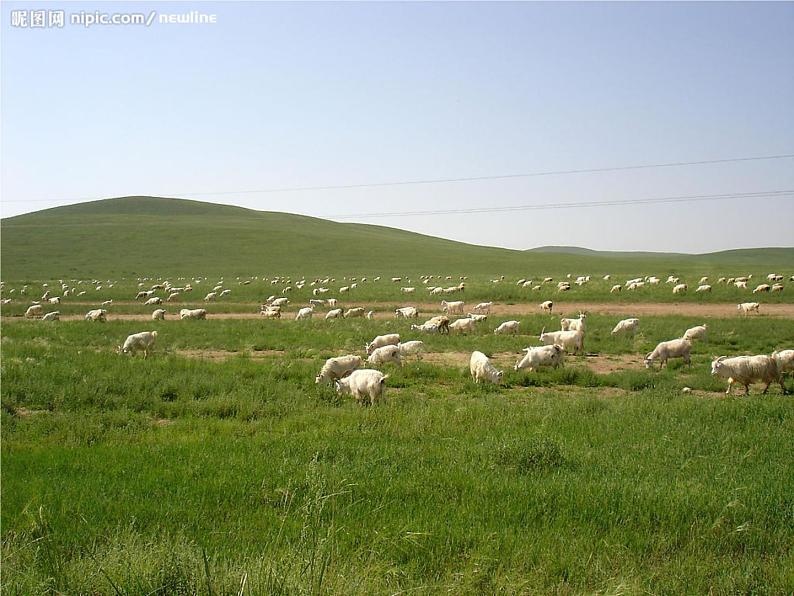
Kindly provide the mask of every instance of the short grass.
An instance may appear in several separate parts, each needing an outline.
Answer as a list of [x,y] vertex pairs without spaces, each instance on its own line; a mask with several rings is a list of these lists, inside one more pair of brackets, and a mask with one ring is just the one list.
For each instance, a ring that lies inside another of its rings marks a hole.
[[[709,376],[709,362],[713,354],[763,353],[792,345],[794,321],[765,318],[709,319],[710,342],[696,346],[691,370],[676,361],[665,371],[645,371],[640,357],[659,340],[674,337],[699,320],[674,315],[643,318],[641,335],[632,340],[609,336],[615,317],[589,316],[587,350],[623,363],[617,371],[599,375],[581,358],[569,358],[565,369],[530,374],[507,371],[504,387],[473,385],[465,366],[422,362],[390,367],[386,400],[367,409],[314,384],[314,376],[326,356],[362,350],[364,342],[387,328],[413,339],[406,321],[322,321],[224,320],[108,323],[16,321],[2,328],[2,515],[3,593],[242,593],[246,594],[343,593],[788,593],[794,591],[794,459],[794,405],[776,386],[765,396],[723,397],[725,382]],[[537,344],[534,334],[554,317],[520,316],[524,337],[495,336],[487,328],[465,337],[424,336],[429,351],[501,354]],[[128,334],[145,328],[159,330],[157,352],[147,360],[119,356],[112,350]],[[224,360],[186,358],[185,351],[224,352]]]

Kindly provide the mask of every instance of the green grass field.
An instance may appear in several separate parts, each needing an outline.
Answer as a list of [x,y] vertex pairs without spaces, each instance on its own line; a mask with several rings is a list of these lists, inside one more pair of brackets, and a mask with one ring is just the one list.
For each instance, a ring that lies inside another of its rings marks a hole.
[[[794,379],[761,395],[757,384],[749,397],[723,394],[727,383],[709,373],[715,355],[761,354],[794,347],[794,317],[764,315],[764,305],[791,305],[794,249],[763,249],[703,255],[603,255],[511,251],[465,245],[393,230],[190,202],[129,198],[46,211],[2,221],[3,290],[0,373],[2,377],[2,594],[589,594],[794,594]],[[222,313],[254,313],[269,294],[280,295],[284,284],[270,285],[272,275],[336,277],[328,286],[342,304],[388,312],[397,305],[433,303],[421,315],[437,314],[441,298],[519,306],[512,314],[493,315],[470,336],[417,335],[406,321],[393,318],[293,321],[292,312],[311,298],[311,285],[286,293],[291,302],[284,320],[223,318]],[[653,315],[643,316],[635,339],[609,335],[619,317],[594,309],[587,315],[586,357],[567,356],[563,369],[516,373],[511,367],[542,328],[558,329],[560,316],[541,314],[536,304],[547,299],[572,303],[662,303]],[[426,341],[425,359],[382,368],[389,374],[385,400],[366,408],[313,381],[326,357],[362,352],[365,342],[387,331]],[[78,316],[112,298],[108,323],[25,320],[20,315],[46,288],[60,295],[61,281],[87,294],[44,308]],[[654,345],[707,321],[709,341],[695,343],[691,369],[676,360],[662,371],[645,369],[641,359]],[[155,307],[133,302],[135,292],[167,277],[176,286],[192,280],[195,290],[164,306],[171,313],[166,321],[123,320],[118,314],[148,315]],[[691,286],[688,295],[672,296],[670,284],[614,296],[608,288],[633,276],[678,274]],[[468,357],[475,348],[491,355],[505,374],[502,386],[475,385],[468,374]],[[784,292],[764,295],[716,283],[717,276],[752,275],[758,284],[772,271],[786,276]],[[750,300],[763,302],[760,316],[687,316],[683,307],[702,302],[711,309]],[[560,295],[551,284],[538,293],[515,285],[519,278],[563,277],[592,274],[592,282]],[[114,352],[129,333],[158,330],[157,346],[149,359]],[[465,293],[429,298],[419,274],[451,275],[433,285],[451,286],[467,275]],[[173,313],[186,306],[208,308],[207,321],[178,321]],[[207,305],[201,300],[222,276],[232,295]],[[496,336],[492,331],[501,321],[518,318],[522,336]],[[692,293],[701,275],[711,276],[712,294]],[[353,276],[370,278],[348,294],[337,293]],[[400,285],[416,286],[417,295],[401,295]]]
[[[504,387],[474,386],[464,366],[425,361],[387,369],[390,375],[385,402],[367,409],[314,384],[314,376],[326,357],[354,350],[383,329],[384,321],[246,321],[164,322],[142,325],[159,331],[157,351],[149,360],[119,356],[112,350],[127,334],[141,329],[140,322],[13,322],[3,326],[3,593],[237,593],[244,582],[244,593],[551,592],[665,593],[720,592],[786,593],[794,589],[794,479],[792,402],[775,387],[765,396],[723,397],[724,382],[709,376],[709,361],[715,353],[771,352],[794,338],[794,321],[765,318],[710,320],[710,343],[697,345],[691,371],[677,362],[662,372],[643,369],[640,356],[657,342],[699,321],[674,316],[647,318],[636,340],[610,337],[614,317],[589,316],[588,350],[618,362],[617,371],[599,374],[583,358],[569,357],[565,368],[532,374],[507,372]],[[495,336],[487,329],[470,337],[424,337],[429,352],[466,353],[475,347],[492,354],[516,353],[535,338]],[[523,316],[522,327],[541,327],[550,317]],[[390,321],[389,328],[410,337],[407,322]],[[187,357],[203,351],[209,358]]]

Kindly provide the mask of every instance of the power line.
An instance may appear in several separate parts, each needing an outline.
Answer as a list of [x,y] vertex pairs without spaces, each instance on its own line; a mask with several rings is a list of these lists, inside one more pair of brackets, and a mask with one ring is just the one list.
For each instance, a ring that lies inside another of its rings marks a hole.
[[[794,158],[794,153],[763,156],[757,156],[691,161],[685,161],[593,168],[538,171],[533,172],[469,177],[422,179],[399,181],[376,182],[352,184],[273,188],[218,191],[163,193],[163,196],[173,197],[178,196],[208,196],[302,192],[404,186],[471,182],[535,177],[610,172],[675,167],[784,159]],[[51,199],[33,199],[29,200],[0,200],[0,203],[16,203],[55,202]],[[76,201],[100,200],[108,197],[84,197],[67,200]]]
[[556,203],[530,204],[511,206],[415,211],[364,213],[354,214],[329,215],[319,216],[325,219],[347,219],[416,216],[489,213],[537,210],[545,210],[615,206],[643,205],[669,203],[733,200],[742,198],[765,199],[794,197],[794,190],[783,190],[737,193],[659,197],[623,200],[586,201]]

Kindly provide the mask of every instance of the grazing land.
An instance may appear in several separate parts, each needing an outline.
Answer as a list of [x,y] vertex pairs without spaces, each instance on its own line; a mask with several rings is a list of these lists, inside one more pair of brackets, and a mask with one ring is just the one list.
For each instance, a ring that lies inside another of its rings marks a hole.
[[[231,221],[250,219],[251,212],[228,207],[228,236],[207,237],[207,204],[151,203],[163,212],[139,216],[142,198],[98,205],[114,223],[90,236],[92,208],[84,206],[3,221],[2,316],[2,593],[7,594],[62,593],[172,594],[417,593],[791,593],[794,589],[794,381],[790,376],[763,395],[755,383],[749,396],[724,394],[727,380],[710,375],[714,355],[768,354],[794,346],[791,248],[716,256],[601,256],[471,247],[393,230],[394,251],[374,252],[360,227],[300,218],[323,233],[339,225],[339,236],[311,245],[309,228],[269,228],[275,213],[241,227],[239,248]],[[368,408],[314,381],[327,357],[364,353],[364,344],[384,332],[425,341],[424,357],[378,367],[388,375],[384,399]],[[531,372],[513,370],[525,347],[539,345],[539,332],[560,329],[560,315],[573,316],[586,311],[585,356],[566,355],[564,366]],[[440,313],[441,300],[465,300],[467,313],[479,302],[494,300],[492,313],[468,335],[421,333],[410,327]],[[708,338],[693,344],[691,368],[674,358],[665,369],[646,369],[642,359],[660,341],[680,337],[687,328],[707,323]],[[328,297],[373,311],[373,318],[322,320],[329,306],[318,306],[312,320],[294,321],[297,308]],[[468,364],[473,349],[485,352],[505,375],[500,385],[473,383]],[[164,282],[193,288],[161,306],[145,306],[134,295]],[[147,358],[115,352],[129,334],[157,330],[154,352]],[[66,284],[71,294],[43,311],[59,310],[62,321],[24,318],[31,301],[63,293]],[[125,244],[139,217],[150,217],[153,248]],[[280,320],[265,319],[257,312],[270,295],[289,298]],[[612,285],[652,274],[661,284],[610,295]],[[616,321],[632,315],[641,318],[636,336],[611,336]],[[783,275],[783,292],[751,294],[771,271]],[[110,300],[106,323],[84,321],[84,313]],[[206,308],[208,320],[178,320],[179,308]],[[493,329],[508,319],[519,320],[519,335],[495,335]],[[395,307],[417,305],[419,320],[395,319]],[[465,290],[431,297],[427,287],[461,284]],[[517,285],[519,278],[555,278],[537,290]],[[737,302],[760,301],[760,313],[740,316]],[[753,274],[748,290],[716,280]],[[261,249],[263,229],[271,230],[277,257]],[[62,227],[37,231],[36,217],[54,217]],[[668,274],[690,285],[685,295],[673,295]],[[700,276],[709,276],[713,292],[694,295]],[[40,251],[23,250],[23,233],[37,240]],[[232,292],[204,302],[217,284]],[[165,321],[150,320],[155,307],[168,310]],[[108,252],[113,237],[131,250]],[[538,304],[553,299],[554,313],[542,313]],[[592,278],[580,287],[572,283],[581,274]],[[240,248],[256,236],[256,251]],[[572,282],[570,291],[557,291],[562,280]],[[320,286],[330,287],[328,295],[312,296]],[[341,246],[339,262],[327,250]]]

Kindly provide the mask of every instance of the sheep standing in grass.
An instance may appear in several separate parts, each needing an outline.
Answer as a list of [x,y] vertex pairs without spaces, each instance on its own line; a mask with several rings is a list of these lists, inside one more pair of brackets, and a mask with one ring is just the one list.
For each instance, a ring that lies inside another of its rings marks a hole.
[[106,320],[107,311],[104,309],[94,309],[89,311],[85,316],[85,321],[100,322],[105,322]]
[[152,314],[152,320],[165,320],[166,311],[163,309],[156,309]]
[[362,318],[365,316],[365,312],[363,308],[357,307],[355,308],[351,308],[344,312],[344,318]]
[[686,293],[688,287],[687,284],[678,284],[673,287],[672,293],[675,294],[681,294]]
[[630,318],[619,321],[613,329],[610,335],[628,334],[635,335],[639,326],[639,319],[635,318]]
[[491,307],[493,306],[493,302],[484,302],[476,305],[473,310],[477,313],[484,314],[490,314]]
[[397,345],[401,359],[411,355],[416,355],[417,360],[421,360],[425,345],[423,341],[415,340],[406,342],[402,342]]
[[528,347],[523,350],[527,353],[516,364],[513,369],[517,371],[526,368],[532,373],[542,366],[551,366],[556,368],[562,364],[564,355],[564,350],[562,346],[558,345],[548,345],[539,347]]
[[475,328],[475,321],[470,318],[461,318],[449,324],[449,328],[450,332],[454,332],[462,334],[473,332]]
[[365,348],[368,355],[372,354],[377,349],[386,346],[400,344],[400,334],[387,334],[383,335],[377,336],[370,342],[365,345]]
[[660,365],[660,369],[665,365],[670,358],[682,358],[687,365],[691,367],[691,361],[690,356],[692,344],[689,340],[682,338],[660,342],[653,351],[647,354],[644,360],[646,368],[652,368],[655,361],[659,359]]
[[34,318],[39,317],[43,315],[43,307],[39,304],[36,304],[29,306],[25,313],[25,318]]
[[763,355],[755,356],[741,356],[729,358],[725,356],[718,357],[712,363],[712,375],[728,378],[728,387],[725,393],[729,394],[734,383],[739,383],[745,386],[745,395],[749,394],[749,385],[753,382],[762,382],[766,384],[762,393],[766,393],[771,383],[775,382],[779,383],[784,394],[785,389],[777,363],[774,357]]
[[148,357],[149,351],[153,349],[157,335],[157,331],[147,331],[129,335],[122,346],[118,346],[118,353],[133,354],[138,351],[144,351],[144,359]]
[[374,365],[382,365],[389,362],[400,364],[400,351],[397,345],[388,345],[374,349],[367,359],[367,362]]
[[446,301],[442,301],[442,311],[448,314],[463,314],[464,310],[464,301],[452,301],[450,302]]
[[749,302],[745,303],[737,304],[737,308],[741,315],[746,316],[752,312],[759,314],[760,303],[755,302]]
[[553,310],[553,301],[549,300],[543,302],[539,305],[541,310],[541,311],[550,313],[551,314]]
[[707,341],[707,324],[697,326],[693,327],[686,330],[682,338],[692,341],[697,340]]
[[545,345],[561,345],[567,352],[584,354],[584,330],[545,332],[545,326],[539,337],[540,341]]
[[776,351],[770,356],[775,360],[778,367],[778,372],[782,375],[789,373],[794,373],[794,349],[786,349],[788,350]]
[[482,381],[488,381],[494,384],[498,384],[502,382],[503,372],[496,369],[491,363],[490,359],[484,354],[478,351],[474,351],[471,356],[470,361],[470,373],[475,383]]
[[585,325],[586,313],[580,313],[578,319],[568,318],[562,318],[560,322],[561,322],[561,330],[568,331],[585,330]]
[[385,387],[385,382],[389,375],[385,375],[379,371],[371,369],[360,369],[352,372],[349,376],[335,380],[336,389],[338,394],[351,394],[361,405],[366,405],[368,400],[370,405],[374,405],[376,401],[383,396]]
[[502,323],[494,330],[494,334],[511,334],[516,335],[519,331],[520,322],[515,320],[510,320]]
[[395,310],[395,314],[396,318],[418,318],[419,314],[418,310],[415,307],[409,306],[407,307],[399,308]]
[[207,313],[206,309],[180,309],[180,320],[191,319],[202,320],[206,319]]
[[42,317],[42,321],[56,321],[60,320],[60,315],[59,311],[53,311],[47,313]]
[[327,314],[325,316],[325,320],[327,320],[339,318],[343,318],[343,311],[340,307],[335,309],[329,310]]
[[320,371],[315,380],[316,384],[332,382],[340,378],[361,367],[362,363],[361,357],[354,355],[346,355],[327,359]]
[[302,320],[311,319],[314,311],[314,307],[304,307],[299,310],[296,316],[296,320]]

